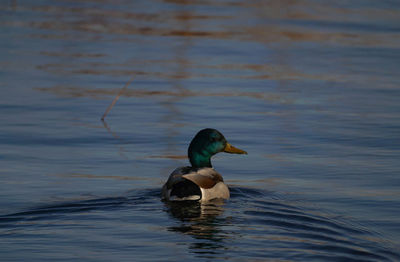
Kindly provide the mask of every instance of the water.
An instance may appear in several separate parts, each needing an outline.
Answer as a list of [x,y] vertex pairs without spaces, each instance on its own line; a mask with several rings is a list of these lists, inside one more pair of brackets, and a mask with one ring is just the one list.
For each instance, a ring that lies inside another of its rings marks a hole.
[[[263,261],[396,261],[400,260],[400,177],[400,114],[398,69],[400,58],[400,5],[394,1],[185,1],[13,1],[0,3],[0,247],[1,261],[99,261],[194,260]],[[220,130],[232,144],[247,151],[248,156],[220,154],[213,158],[214,167],[220,172],[231,189],[231,200],[201,206],[197,204],[171,205],[160,201],[160,188],[172,170],[188,163],[185,157],[188,144],[197,131],[207,126]],[[116,94],[133,77],[134,79],[103,123],[99,119]]]

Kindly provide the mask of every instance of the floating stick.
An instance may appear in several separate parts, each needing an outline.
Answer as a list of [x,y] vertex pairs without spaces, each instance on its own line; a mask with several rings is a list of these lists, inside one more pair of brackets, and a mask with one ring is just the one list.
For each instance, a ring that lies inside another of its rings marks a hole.
[[103,122],[106,116],[115,104],[121,95],[132,81],[135,79],[132,77],[119,92],[112,102],[108,107],[102,117],[101,119]]

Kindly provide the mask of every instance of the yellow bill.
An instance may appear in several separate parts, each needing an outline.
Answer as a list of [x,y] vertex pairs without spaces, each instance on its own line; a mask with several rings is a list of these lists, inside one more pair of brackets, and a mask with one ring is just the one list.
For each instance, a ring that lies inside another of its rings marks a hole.
[[238,154],[247,154],[247,152],[238,148],[235,147],[228,143],[227,143],[225,147],[224,152]]

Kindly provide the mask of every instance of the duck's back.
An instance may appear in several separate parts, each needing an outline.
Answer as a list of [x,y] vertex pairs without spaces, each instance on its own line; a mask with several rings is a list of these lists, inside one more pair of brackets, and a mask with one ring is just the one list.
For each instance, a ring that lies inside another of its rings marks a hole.
[[229,188],[224,184],[222,176],[212,168],[203,168],[181,167],[173,171],[165,185],[163,187],[162,194],[164,199],[170,201],[183,201],[185,200],[206,201],[218,198],[229,199]]

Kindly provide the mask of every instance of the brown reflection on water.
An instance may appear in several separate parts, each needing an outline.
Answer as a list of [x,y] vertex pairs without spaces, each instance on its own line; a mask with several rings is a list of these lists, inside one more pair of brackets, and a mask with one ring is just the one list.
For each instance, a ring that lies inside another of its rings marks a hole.
[[104,57],[105,55],[106,54],[96,53],[74,53],[56,52],[52,51],[52,52],[47,51],[43,51],[39,53],[42,55],[53,57],[63,57],[82,58],[95,58]]
[[[170,60],[163,61],[157,60],[149,60],[145,61],[139,60],[134,61],[124,64],[111,64],[96,62],[86,63],[82,62],[77,65],[72,63],[44,64],[36,66],[37,70],[42,70],[52,74],[75,75],[80,74],[92,75],[111,76],[115,77],[122,76],[140,76],[171,80],[180,79],[189,79],[194,77],[203,78],[228,77],[232,77],[240,79],[291,80],[317,80],[324,81],[347,82],[349,80],[362,83],[364,79],[356,78],[348,74],[338,74],[333,72],[316,74],[306,72],[290,67],[290,63],[285,64],[280,61],[276,64],[249,64],[245,63],[239,64],[231,64],[209,65],[197,63],[193,64],[188,61]],[[150,71],[131,69],[133,67],[139,67],[151,63],[161,65],[166,67],[170,67],[176,63],[181,63],[196,69],[219,69],[226,70],[226,75],[222,74],[192,73],[175,72],[161,71]],[[234,69],[243,70],[250,70],[253,74],[245,75],[237,75],[233,76],[229,71]],[[286,51],[280,47],[275,49],[275,54]],[[89,54],[88,57],[92,57],[97,54]],[[70,54],[77,57],[81,54]],[[116,69],[116,67],[122,68],[124,69]]]
[[[294,103],[291,99],[275,93],[261,92],[244,92],[236,91],[218,92],[192,91],[186,90],[183,92],[171,90],[172,91],[162,90],[131,89],[124,92],[121,96],[132,97],[152,97],[161,96],[177,98],[196,97],[247,97],[261,100],[285,103]],[[64,86],[55,86],[50,88],[40,87],[34,89],[44,92],[49,92],[62,97],[83,97],[102,98],[105,96],[115,96],[118,90],[112,89],[94,89],[82,87]]]
[[62,22],[57,22],[55,23],[50,21],[48,22],[31,22],[30,26],[40,29],[54,30],[59,32],[71,30],[92,33],[114,34],[129,35],[142,35],[165,36],[197,37],[218,38],[226,38],[232,35],[228,32],[218,31],[185,31],[164,29],[160,28],[144,27],[138,27],[130,24],[114,23],[111,24],[104,21],[98,21],[95,23],[92,21],[80,21],[73,23],[66,24]]
[[305,42],[357,46],[366,46],[395,47],[400,44],[400,40],[397,32],[391,32],[390,28],[382,26],[378,33],[374,30],[371,31],[367,30],[384,22],[393,21],[394,25],[398,24],[400,15],[399,11],[387,9],[375,9],[366,7],[361,5],[356,7],[327,4],[323,2],[318,2],[306,0],[286,0],[284,1],[253,1],[247,5],[251,9],[250,14],[265,22],[249,27],[245,25],[241,28],[240,32],[247,32],[243,35],[245,39],[263,43]]
[[[148,36],[155,37],[161,42],[166,39],[183,39],[183,43],[171,51],[177,53],[175,59],[157,59],[156,55],[149,57],[140,56],[123,63],[107,63],[99,59],[113,55],[96,52],[92,53],[60,51],[40,51],[41,55],[54,57],[89,58],[94,60],[73,62],[66,61],[37,64],[37,69],[54,74],[121,76],[143,76],[171,81],[178,79],[224,77],[266,80],[294,80],[305,79],[329,81],[348,81],[351,76],[335,74],[331,72],[315,74],[280,63],[251,64],[247,62],[210,64],[196,60],[184,54],[184,50],[194,46],[196,40],[223,40],[232,41],[232,45],[238,45],[247,41],[264,45],[275,53],[292,47],[297,44],[306,43],[364,47],[390,47],[397,48],[400,44],[400,39],[397,31],[393,32],[383,26],[381,30],[367,30],[368,26],[384,21],[399,22],[400,12],[388,9],[355,8],[331,5],[307,0],[287,0],[283,1],[251,1],[238,3],[206,1],[166,1],[164,2],[176,4],[176,7],[157,12],[137,12],[129,10],[108,9],[107,5],[94,7],[74,7],[74,0],[70,6],[51,6],[45,5],[29,7],[19,5],[18,10],[47,14],[42,19],[27,21],[11,21],[12,25],[18,27],[30,27],[44,31],[32,33],[29,37],[52,38],[84,39],[92,41],[131,42],[145,44]],[[168,68],[180,63],[194,67],[196,74],[178,71],[172,73],[167,70],[151,68],[154,64],[161,68]],[[229,12],[215,12],[208,14],[195,6],[222,8],[231,8]],[[252,74],[234,75],[228,69],[248,70]],[[209,73],[215,68],[223,70],[218,73]],[[111,4],[113,1],[105,0],[101,3]],[[152,70],[147,70],[143,65],[149,66]],[[94,4],[98,1],[86,1]]]
[[[384,26],[380,32],[373,31],[352,29],[352,27],[375,25],[383,21],[393,21],[393,25],[399,22],[400,13],[396,10],[386,9],[376,9],[360,6],[356,8],[323,3],[307,0],[286,0],[284,1],[249,1],[240,3],[207,1],[165,1],[182,7],[191,6],[192,11],[181,12],[179,8],[175,10],[167,9],[160,12],[148,12],[144,13],[125,10],[109,9],[107,5],[94,7],[74,7],[73,0],[69,6],[43,5],[29,6],[17,5],[16,1],[10,1],[11,6],[21,11],[31,11],[44,14],[43,19],[26,22],[20,21],[13,26],[22,26],[48,30],[46,33],[33,35],[41,38],[62,37],[68,38],[76,37],[73,32],[96,33],[85,37],[96,39],[104,39],[110,35],[125,35],[222,39],[254,41],[260,43],[281,43],[289,41],[297,42],[332,43],[342,45],[399,47],[400,41],[397,32],[386,31]],[[209,14],[196,9],[196,5],[209,8],[225,8],[232,11]],[[182,27],[181,24],[190,20],[193,25],[188,28]],[[248,24],[246,21],[259,18],[261,22]],[[101,1],[105,4],[112,4],[113,1]],[[208,23],[212,26],[204,26],[204,22]],[[371,18],[367,22],[364,18]],[[95,3],[99,1],[86,1]]]
[[400,40],[397,33],[387,33],[383,32],[379,34],[375,32],[324,32],[323,29],[298,28],[291,26],[278,26],[260,25],[262,26],[248,28],[245,30],[249,33],[244,37],[247,39],[258,42],[271,44],[275,43],[290,42],[307,42],[314,43],[335,44],[347,46],[383,47],[394,48],[400,44]]
[[[198,29],[184,30],[178,29],[179,25],[182,21],[197,20],[195,21],[210,20],[227,19],[230,17],[225,15],[219,16],[214,16],[206,14],[199,14],[192,12],[187,12],[183,14],[173,11],[162,10],[164,12],[150,13],[137,13],[124,10],[114,10],[102,8],[65,7],[51,6],[37,6],[33,7],[29,7],[29,10],[56,16],[61,19],[53,19],[38,21],[32,21],[25,25],[33,28],[51,30],[55,32],[63,32],[67,33],[72,31],[81,32],[106,34],[121,35],[165,36],[196,37],[219,38],[225,38],[230,36],[232,32],[217,30],[204,30]],[[62,19],[64,17],[72,17],[75,19]]]

